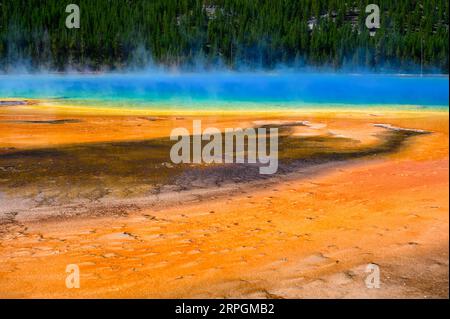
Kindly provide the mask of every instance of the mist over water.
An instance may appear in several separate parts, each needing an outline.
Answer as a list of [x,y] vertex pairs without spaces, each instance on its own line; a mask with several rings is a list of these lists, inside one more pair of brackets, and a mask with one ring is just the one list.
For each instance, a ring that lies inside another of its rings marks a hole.
[[282,71],[253,73],[231,72],[172,73],[166,72],[84,75],[78,74],[57,75],[53,74],[21,75],[0,75],[0,98],[21,98],[54,99],[57,104],[104,107],[135,108],[228,109],[241,109],[290,108],[339,106],[352,107],[390,105],[428,107],[448,109],[449,101],[449,76],[382,75],[378,74],[306,73]]

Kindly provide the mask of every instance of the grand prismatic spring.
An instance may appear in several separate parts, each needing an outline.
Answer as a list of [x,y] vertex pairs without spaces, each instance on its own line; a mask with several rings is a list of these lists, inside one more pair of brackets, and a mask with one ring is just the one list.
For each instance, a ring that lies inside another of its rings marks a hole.
[[[246,73],[230,72],[170,73],[149,73],[0,75],[0,297],[207,297],[267,298],[336,297],[448,297],[448,76],[272,72]],[[201,120],[204,127],[227,128],[247,128],[270,127],[278,129],[278,170],[274,175],[263,176],[250,164],[173,164],[169,155],[174,142],[169,139],[172,129],[179,127],[191,128],[194,120]],[[382,289],[367,289],[365,282],[367,264],[380,266]],[[66,266],[75,264],[79,267],[81,289],[66,289]]]

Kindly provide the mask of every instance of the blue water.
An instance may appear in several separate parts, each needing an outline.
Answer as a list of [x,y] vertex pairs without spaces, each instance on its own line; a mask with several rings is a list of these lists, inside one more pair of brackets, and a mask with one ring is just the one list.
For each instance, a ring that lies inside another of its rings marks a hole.
[[148,108],[164,107],[171,108],[192,108],[196,109],[207,108],[247,108],[264,109],[269,104],[273,107],[286,108],[299,108],[307,106],[354,106],[387,105],[428,107],[449,109],[449,76],[372,75],[366,74],[353,75],[343,74],[257,73],[221,73],[179,74],[158,73],[154,74],[65,75],[0,75],[0,98],[24,98],[57,99],[59,103],[74,105],[105,105],[109,107]]

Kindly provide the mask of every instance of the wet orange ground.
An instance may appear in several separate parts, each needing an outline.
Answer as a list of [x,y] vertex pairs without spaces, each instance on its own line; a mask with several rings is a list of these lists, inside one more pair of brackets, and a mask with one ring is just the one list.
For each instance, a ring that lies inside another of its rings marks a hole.
[[[247,297],[255,298],[348,297],[427,298],[448,297],[449,204],[448,113],[428,113],[424,112],[367,114],[347,111],[334,113],[274,114],[267,116],[211,116],[203,119],[220,127],[244,126],[262,118],[292,118],[322,123],[342,134],[352,132],[366,136],[371,123],[389,123],[395,126],[431,130],[433,134],[414,137],[400,152],[388,156],[336,165],[330,165],[309,176],[246,190],[240,194],[205,198],[174,207],[129,211],[125,217],[76,218],[49,220],[16,220],[7,225],[7,231],[0,236],[0,297],[91,298],[142,297],[146,298]],[[15,123],[0,123],[0,147],[31,148],[57,144],[105,140],[146,138],[170,132],[170,121],[191,122],[190,117],[141,122],[142,115],[124,116],[79,115],[63,113],[55,118],[78,118],[83,122],[64,125],[27,125]],[[369,289],[364,285],[365,267],[369,262],[379,265],[381,273],[381,289]],[[81,272],[81,288],[68,290],[65,284],[67,264],[78,264]],[[49,117],[34,111],[8,111],[4,108],[0,114],[7,121],[24,117],[41,119]]]

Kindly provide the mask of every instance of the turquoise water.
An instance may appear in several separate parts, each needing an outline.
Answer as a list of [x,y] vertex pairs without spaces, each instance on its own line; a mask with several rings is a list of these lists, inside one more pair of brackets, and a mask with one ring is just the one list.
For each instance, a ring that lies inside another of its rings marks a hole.
[[276,108],[289,108],[342,106],[349,107],[395,105],[399,107],[412,107],[449,109],[449,76],[433,76],[345,74],[279,73],[214,73],[170,74],[166,73],[144,74],[69,75],[0,75],[0,98],[25,98],[56,99],[58,103],[74,105],[138,108],[154,108],[163,106],[167,108],[206,109],[232,109],[247,108],[263,109],[267,107]]

